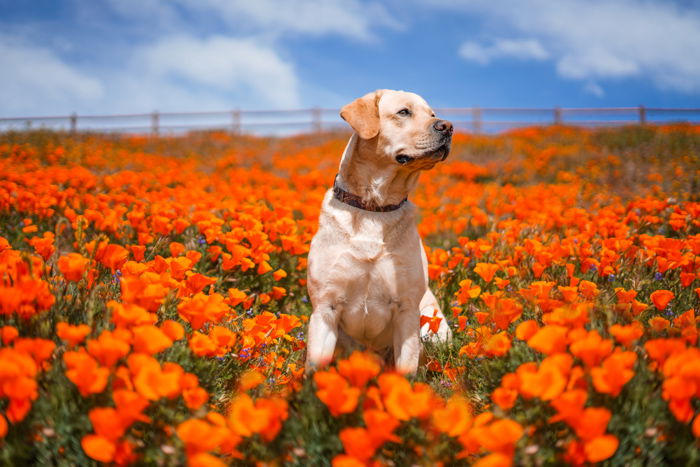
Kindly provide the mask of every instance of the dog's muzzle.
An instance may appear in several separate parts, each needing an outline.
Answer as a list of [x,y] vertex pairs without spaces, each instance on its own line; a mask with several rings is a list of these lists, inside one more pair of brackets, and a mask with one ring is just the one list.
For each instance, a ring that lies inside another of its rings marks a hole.
[[419,154],[413,156],[405,154],[400,154],[395,157],[396,162],[401,165],[406,165],[418,159],[436,159],[443,162],[447,157],[449,153],[451,145],[451,140],[454,129],[453,124],[449,121],[437,119],[430,128],[435,136],[434,139],[435,142],[430,149],[420,148],[423,151]]
[[439,161],[444,161],[449,154],[451,143],[451,138],[446,138],[446,141],[435,148],[425,150],[419,155],[415,156],[411,156],[403,154],[400,154],[395,157],[396,162],[401,165],[407,165],[416,160],[431,159]]

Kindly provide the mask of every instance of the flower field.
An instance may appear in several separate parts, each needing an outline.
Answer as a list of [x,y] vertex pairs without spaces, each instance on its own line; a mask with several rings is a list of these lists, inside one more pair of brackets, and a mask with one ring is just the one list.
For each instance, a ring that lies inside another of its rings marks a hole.
[[[496,136],[456,135],[448,161],[421,176],[420,188],[410,199],[422,209],[419,230],[428,250],[430,283],[455,334],[449,343],[425,342],[425,363],[417,375],[406,377],[392,372],[369,353],[342,354],[331,367],[304,375],[305,331],[311,308],[305,291],[306,257],[325,191],[331,186],[348,135],[327,134],[265,139],[212,132],[160,138],[59,134],[41,131],[0,136],[0,463],[8,465],[300,465],[362,466],[367,465],[696,465],[700,463],[700,350],[697,343],[700,308],[700,126],[672,126],[587,130],[563,127],[517,129]],[[436,330],[438,317],[421,324]]]

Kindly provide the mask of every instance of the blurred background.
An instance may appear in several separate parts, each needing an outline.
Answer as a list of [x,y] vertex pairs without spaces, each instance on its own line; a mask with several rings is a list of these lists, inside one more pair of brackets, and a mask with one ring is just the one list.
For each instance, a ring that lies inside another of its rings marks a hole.
[[0,129],[46,128],[155,132],[216,128],[247,132],[284,133],[342,127],[337,108],[377,87],[415,91],[465,130],[488,132],[523,124],[560,122],[592,125],[655,121],[700,121],[700,3],[692,0],[451,0],[389,0],[381,2],[356,0],[38,0],[29,2],[0,0]]

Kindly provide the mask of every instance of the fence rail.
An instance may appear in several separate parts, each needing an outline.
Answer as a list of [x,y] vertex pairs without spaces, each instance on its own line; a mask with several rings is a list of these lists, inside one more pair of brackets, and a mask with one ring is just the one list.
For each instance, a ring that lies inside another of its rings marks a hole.
[[[196,130],[222,130],[238,133],[276,134],[328,130],[346,127],[338,115],[338,109],[317,108],[281,110],[241,110],[194,112],[161,112],[103,115],[79,115],[18,117],[0,118],[0,131],[46,128],[73,132],[82,131],[153,134],[168,133],[179,133]],[[477,107],[436,109],[437,114],[451,120],[457,129],[468,130],[476,133],[497,131],[520,126],[558,124],[566,124],[584,126],[611,126],[631,124],[657,124],[677,122],[686,122],[700,124],[700,108],[667,108],[638,106],[636,107],[584,108],[555,107],[551,108],[485,108]]]

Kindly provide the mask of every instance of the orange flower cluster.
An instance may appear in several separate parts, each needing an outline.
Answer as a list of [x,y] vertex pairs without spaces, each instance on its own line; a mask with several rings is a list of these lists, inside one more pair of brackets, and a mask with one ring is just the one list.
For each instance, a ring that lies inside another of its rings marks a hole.
[[[95,432],[85,436],[81,442],[86,453],[95,460],[123,465],[135,461],[132,442],[122,438],[135,421],[149,421],[142,411],[163,398],[170,399],[181,397],[186,407],[194,411],[208,401],[208,393],[200,387],[196,375],[184,371],[180,365],[170,362],[162,364],[152,356],[170,347],[174,341],[184,336],[183,326],[171,321],[167,321],[160,328],[150,324],[137,324],[104,331],[96,338],[87,340],[84,347],[65,352],[63,358],[67,369],[66,376],[76,385],[83,396],[102,393],[110,388],[115,407],[96,407],[88,413]],[[60,323],[57,332],[74,347],[85,337],[84,328]],[[112,302],[112,310],[121,310],[123,305]]]
[[276,437],[288,415],[288,406],[285,400],[277,397],[269,398],[259,398],[254,401],[246,393],[239,394],[231,405],[227,418],[215,412],[209,413],[205,419],[190,419],[180,424],[177,428],[177,435],[184,442],[188,459],[190,465],[215,467],[227,465],[209,452],[216,450],[220,453],[235,458],[242,458],[241,454],[236,449],[239,443],[246,438],[258,435],[265,441],[270,442]]
[[49,309],[55,303],[55,298],[50,289],[49,283],[42,278],[45,268],[43,260],[35,256],[26,257],[20,251],[12,249],[5,238],[0,237],[0,315],[10,316],[8,315],[16,314],[23,318],[28,319],[36,314]]
[[[314,453],[326,453],[336,465],[379,465],[401,459],[420,465],[466,461],[485,465],[628,462],[650,453],[646,463],[690,450],[692,435],[700,437],[697,316],[700,309],[700,204],[691,192],[697,184],[697,126],[676,126],[590,130],[562,127],[518,129],[499,135],[455,135],[451,160],[424,174],[411,200],[421,211],[419,230],[427,246],[428,274],[454,336],[449,343],[425,346],[426,367],[412,381],[386,370],[370,355],[358,352],[307,378],[303,377],[304,324],[310,311],[305,284],[306,257],[324,195],[335,174],[346,139],[328,135],[267,139],[217,133],[155,138],[45,135],[16,144],[0,143],[0,362],[1,434],[7,444],[41,442],[46,462],[76,464],[87,455],[98,462],[220,465],[232,462],[321,463]],[[61,427],[46,407],[62,403],[76,410],[75,425]],[[661,401],[644,421],[625,410],[643,398]],[[310,439],[298,427],[314,425],[321,433],[312,446],[299,445]],[[445,322],[436,315],[423,317],[419,324],[434,332]],[[654,439],[634,439],[620,427],[628,425]],[[80,443],[54,434],[77,433]],[[330,423],[311,419],[321,411]]]
[[424,383],[411,383],[402,375],[385,372],[380,374],[380,365],[373,355],[356,351],[347,359],[338,361],[337,368],[315,373],[314,379],[318,388],[316,394],[335,417],[361,410],[364,426],[343,428],[338,434],[345,451],[333,459],[333,466],[363,466],[372,463],[382,465],[382,446],[388,442],[401,443],[401,439],[395,433],[403,424],[416,420],[423,424],[430,433],[446,435],[457,439],[464,448],[459,457],[472,457],[485,451],[491,452],[478,461],[476,465],[510,465],[514,454],[515,445],[525,431],[517,422],[507,419],[495,419],[491,412],[485,412],[475,418],[469,405],[463,397],[455,395],[446,402]]
[[[696,340],[690,343],[694,347],[688,347],[686,340],[675,338],[649,340],[645,344],[645,348],[653,362],[653,366],[660,370],[664,378],[662,396],[668,403],[669,408],[678,421],[686,424],[693,420],[693,432],[696,437],[700,437],[700,413],[696,413],[693,408],[693,400],[700,398],[700,352],[696,346]],[[692,310],[681,317],[686,321],[695,319]],[[694,322],[691,327],[695,328]]]
[[38,387],[36,379],[40,372],[48,367],[48,361],[54,352],[55,344],[50,340],[35,338],[21,338],[16,328],[9,326],[0,327],[0,336],[3,345],[0,349],[0,400],[7,399],[7,403],[4,414],[0,412],[0,438],[4,437],[7,432],[7,422],[17,423],[23,420],[31,408],[32,402],[38,398]]

